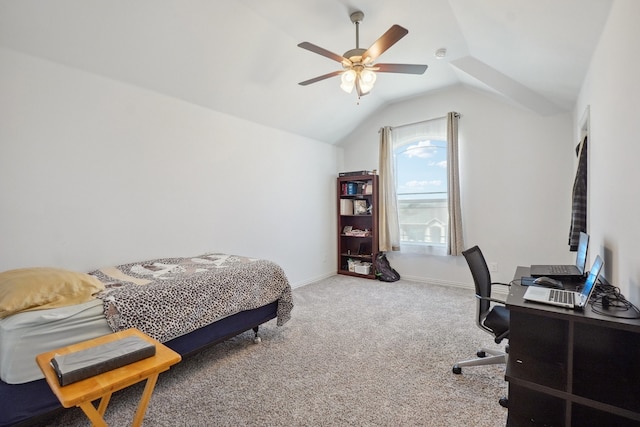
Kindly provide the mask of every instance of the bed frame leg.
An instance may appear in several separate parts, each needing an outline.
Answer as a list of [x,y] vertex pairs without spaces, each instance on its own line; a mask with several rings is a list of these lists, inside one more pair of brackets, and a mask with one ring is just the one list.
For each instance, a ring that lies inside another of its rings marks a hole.
[[253,340],[255,344],[257,344],[261,342],[261,339],[259,335],[258,336],[259,326],[257,326],[253,328],[254,334],[254,340]]

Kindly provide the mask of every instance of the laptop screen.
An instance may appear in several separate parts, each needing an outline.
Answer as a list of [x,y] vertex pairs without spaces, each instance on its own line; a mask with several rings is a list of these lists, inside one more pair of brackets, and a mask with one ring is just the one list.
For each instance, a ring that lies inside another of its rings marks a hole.
[[584,274],[585,271],[587,254],[588,249],[589,235],[583,232],[580,232],[579,244],[577,249],[576,260],[576,266],[581,274]]
[[581,292],[581,298],[586,304],[594,287],[601,271],[603,265],[603,261],[599,255],[597,255],[595,260],[587,278]]

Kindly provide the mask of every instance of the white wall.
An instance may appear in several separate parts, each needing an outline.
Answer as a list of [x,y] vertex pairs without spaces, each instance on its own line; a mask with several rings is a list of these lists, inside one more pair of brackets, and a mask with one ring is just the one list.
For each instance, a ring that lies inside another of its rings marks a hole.
[[339,149],[330,145],[271,129],[125,84],[0,48],[0,270],[31,266],[49,265],[85,271],[104,266],[159,257],[198,255],[209,250],[266,258],[281,264],[294,287],[335,273],[335,231],[334,187]]
[[605,258],[605,275],[610,282],[619,287],[629,300],[640,306],[640,254],[637,246],[640,241],[640,191],[638,187],[640,180],[640,125],[637,102],[640,97],[640,57],[638,53],[638,42],[640,38],[637,21],[640,16],[640,3],[636,0],[615,0],[608,21],[595,52],[575,110],[575,132],[579,127],[579,122],[586,107],[590,108],[591,139],[589,145],[589,230],[591,235],[590,252],[592,257],[599,253]]
[[[512,279],[516,266],[537,263],[560,262],[572,263],[575,259],[575,252],[569,252],[568,237],[570,223],[571,191],[574,178],[572,116],[568,113],[550,117],[544,117],[504,102],[495,97],[459,86],[455,86],[434,94],[413,99],[390,106],[374,116],[344,140],[344,170],[378,169],[378,129],[386,125],[395,126],[442,116],[451,111],[460,112],[459,130],[464,238],[466,247],[480,246],[488,262],[497,262],[499,271],[491,274],[494,280],[507,281]],[[389,258],[392,265],[406,278],[423,281],[470,285],[472,281],[464,258],[390,253]]]

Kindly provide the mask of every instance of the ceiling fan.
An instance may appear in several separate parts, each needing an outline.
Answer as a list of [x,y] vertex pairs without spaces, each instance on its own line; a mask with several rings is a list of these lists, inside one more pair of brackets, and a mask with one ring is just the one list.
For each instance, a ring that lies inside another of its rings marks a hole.
[[367,49],[359,48],[359,25],[365,14],[359,10],[350,14],[350,19],[356,26],[356,48],[347,51],[341,56],[308,42],[302,42],[297,46],[341,63],[344,69],[319,76],[299,83],[304,86],[332,77],[341,75],[341,88],[350,94],[355,86],[359,98],[367,93],[372,89],[376,79],[376,72],[415,74],[422,74],[427,70],[428,65],[406,64],[373,64],[376,59],[408,33],[408,30],[398,25],[394,25],[387,31]]

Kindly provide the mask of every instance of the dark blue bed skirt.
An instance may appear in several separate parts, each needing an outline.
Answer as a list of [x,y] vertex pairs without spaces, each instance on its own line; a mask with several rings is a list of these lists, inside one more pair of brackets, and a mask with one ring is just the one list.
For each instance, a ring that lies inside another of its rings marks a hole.
[[[27,426],[44,417],[51,412],[63,408],[46,383],[44,379],[22,384],[10,384],[0,381],[0,427],[13,426]],[[277,301],[255,309],[241,312],[169,341],[164,344],[185,357],[206,347],[223,341],[260,325],[276,317],[277,309]]]

